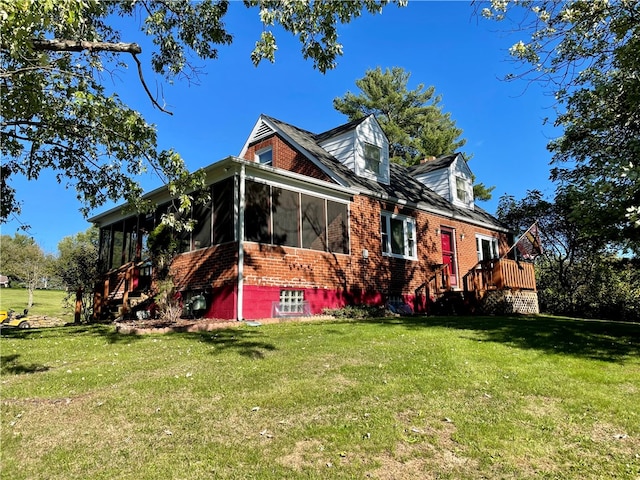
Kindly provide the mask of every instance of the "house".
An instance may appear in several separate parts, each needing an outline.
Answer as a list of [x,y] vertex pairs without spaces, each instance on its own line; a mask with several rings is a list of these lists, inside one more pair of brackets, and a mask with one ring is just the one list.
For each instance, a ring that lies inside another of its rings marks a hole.
[[[258,119],[237,157],[233,155],[210,165],[204,170],[212,198],[208,205],[194,205],[191,215],[197,222],[193,231],[180,234],[180,253],[171,261],[170,276],[186,302],[197,297],[205,317],[227,319],[252,319],[319,314],[325,309],[354,304],[403,304],[415,312],[429,313],[448,292],[475,308],[537,313],[538,306],[532,265],[501,257],[509,251],[512,234],[502,223],[474,203],[471,171],[461,154],[449,155],[408,168],[390,162],[388,139],[373,114],[317,135],[263,114]],[[154,214],[126,216],[118,207],[90,219],[100,228],[100,260],[105,276],[96,290],[95,315],[106,316],[115,304],[123,314],[135,309],[145,293],[153,290],[154,270],[145,252],[147,239],[171,200],[165,187],[145,196],[159,206]]]

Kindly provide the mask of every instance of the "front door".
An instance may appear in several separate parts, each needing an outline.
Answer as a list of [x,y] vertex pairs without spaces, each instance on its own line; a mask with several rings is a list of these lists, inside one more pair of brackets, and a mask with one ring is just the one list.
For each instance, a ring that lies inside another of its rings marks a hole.
[[453,230],[443,228],[441,231],[442,263],[448,266],[450,278],[450,283],[451,287],[457,287],[457,273],[455,253],[455,249],[454,234]]

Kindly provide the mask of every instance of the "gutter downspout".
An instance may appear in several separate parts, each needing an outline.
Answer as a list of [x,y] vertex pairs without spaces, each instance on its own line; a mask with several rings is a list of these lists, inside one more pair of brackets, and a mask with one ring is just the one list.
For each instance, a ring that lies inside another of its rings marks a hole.
[[237,321],[243,321],[243,291],[244,281],[243,277],[244,267],[244,246],[243,242],[245,229],[244,221],[245,203],[245,167],[243,164],[240,169],[239,184],[238,215],[238,265],[237,288]]

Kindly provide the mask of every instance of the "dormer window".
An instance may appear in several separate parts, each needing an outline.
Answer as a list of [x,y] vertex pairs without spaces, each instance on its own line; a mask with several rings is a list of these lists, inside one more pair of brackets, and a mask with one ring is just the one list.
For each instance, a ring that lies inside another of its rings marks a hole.
[[456,195],[458,200],[466,204],[468,201],[467,186],[467,182],[464,178],[460,177],[456,177]]
[[381,153],[381,148],[375,145],[364,142],[364,151],[365,169],[375,174],[376,175],[380,175]]
[[272,147],[267,147],[256,151],[255,156],[256,161],[261,164],[266,165],[272,165],[273,157],[273,152]]

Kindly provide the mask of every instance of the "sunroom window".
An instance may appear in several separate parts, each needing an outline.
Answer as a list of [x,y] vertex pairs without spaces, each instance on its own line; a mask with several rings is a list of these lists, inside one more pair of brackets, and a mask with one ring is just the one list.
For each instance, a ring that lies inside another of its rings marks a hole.
[[381,230],[382,250],[384,255],[415,259],[417,255],[416,250],[415,220],[413,218],[399,215],[395,215],[384,211],[381,215]]

